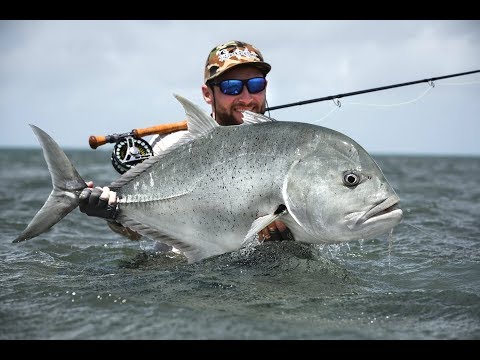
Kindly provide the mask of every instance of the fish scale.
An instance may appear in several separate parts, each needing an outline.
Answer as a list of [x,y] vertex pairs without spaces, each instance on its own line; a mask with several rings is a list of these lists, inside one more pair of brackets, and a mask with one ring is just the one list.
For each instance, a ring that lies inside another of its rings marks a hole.
[[[311,243],[335,243],[374,237],[388,232],[402,220],[402,211],[398,206],[399,198],[372,157],[357,143],[345,135],[325,127],[299,122],[277,121],[260,114],[244,111],[244,125],[220,126],[205,112],[185,98],[175,95],[186,111],[189,131],[173,146],[165,152],[148,159],[128,171],[109,185],[119,197],[116,221],[151,239],[171,245],[181,251],[192,262],[239,249],[254,238],[256,233],[279,218],[290,228],[296,241]],[[32,125],[33,130],[39,139],[51,174],[54,188],[49,198],[24,231],[13,242],[27,240],[39,235],[55,224],[78,205],[78,193],[87,186],[56,142],[42,130]]]
[[[148,171],[142,173],[116,191],[118,196],[127,198],[137,193],[133,185],[139,183],[139,188],[146,187],[149,182],[149,174],[162,179],[164,183],[150,189],[158,200],[162,194],[166,201],[159,200],[147,212],[141,203],[122,203],[119,207],[119,215],[154,228],[159,228],[171,238],[182,239],[190,239],[196,245],[201,242],[213,252],[220,253],[237,249],[258,213],[266,214],[276,209],[282,199],[282,178],[271,174],[287,174],[289,163],[278,159],[286,159],[285,154],[289,146],[273,147],[273,141],[267,137],[272,128],[258,129],[257,136],[252,137],[249,127],[218,127],[212,137],[205,137],[171,152],[168,158],[177,165],[162,166],[157,161]],[[281,129],[273,129],[279,138],[284,138],[286,130],[291,134],[290,126],[278,122],[270,124]],[[184,194],[173,200],[169,198],[173,192]],[[241,152],[242,148],[252,150]],[[180,219],[172,223],[172,218]],[[206,223],[208,231],[204,231]]]

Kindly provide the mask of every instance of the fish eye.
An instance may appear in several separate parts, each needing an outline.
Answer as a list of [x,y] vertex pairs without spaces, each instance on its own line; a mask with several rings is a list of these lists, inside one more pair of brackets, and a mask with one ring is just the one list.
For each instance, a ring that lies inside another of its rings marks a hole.
[[351,171],[348,171],[344,172],[343,177],[343,182],[345,186],[352,187],[358,185],[360,182],[360,177],[356,172],[349,170]]

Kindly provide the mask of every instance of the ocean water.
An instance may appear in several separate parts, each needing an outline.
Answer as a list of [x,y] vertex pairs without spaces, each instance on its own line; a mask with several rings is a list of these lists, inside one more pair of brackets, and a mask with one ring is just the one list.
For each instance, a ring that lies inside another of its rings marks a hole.
[[[189,265],[182,257],[172,253],[157,254],[150,240],[132,241],[110,231],[103,220],[86,216],[76,209],[48,232],[26,242],[12,245],[12,240],[21,232],[43,204],[51,190],[51,180],[40,149],[0,149],[0,274],[0,339],[394,339],[480,339],[480,157],[436,156],[373,156],[400,197],[405,217],[392,234],[339,246],[306,245],[294,242],[265,243],[252,250],[229,253]],[[104,186],[118,177],[110,163],[108,151],[65,151],[83,178]]]

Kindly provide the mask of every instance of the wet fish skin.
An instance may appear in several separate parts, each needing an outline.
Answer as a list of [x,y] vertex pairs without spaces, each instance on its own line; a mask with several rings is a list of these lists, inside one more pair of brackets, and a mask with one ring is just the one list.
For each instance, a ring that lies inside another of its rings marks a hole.
[[[173,246],[183,252],[191,262],[238,249],[261,229],[277,219],[284,221],[298,241],[309,243],[334,243],[374,237],[389,231],[401,221],[402,211],[398,208],[399,198],[371,156],[358,144],[347,136],[333,130],[315,125],[297,122],[276,121],[265,116],[248,112],[244,112],[244,125],[220,127],[210,116],[188,100],[177,95],[187,114],[189,133],[167,153],[149,159],[129,171],[109,186],[120,196],[117,221],[147,237]],[[55,224],[78,205],[78,194],[86,185],[69,161],[55,142],[43,130],[31,125],[41,144],[51,173],[54,190],[46,203],[15,242],[29,239],[39,235]],[[43,222],[50,213],[60,214],[47,224],[39,225],[40,216]]]

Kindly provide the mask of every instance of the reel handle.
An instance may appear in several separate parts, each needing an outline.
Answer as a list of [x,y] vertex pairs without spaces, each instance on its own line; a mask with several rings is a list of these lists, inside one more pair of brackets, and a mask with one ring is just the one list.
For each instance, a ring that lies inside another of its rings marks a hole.
[[97,136],[93,135],[89,137],[89,144],[92,149],[94,149],[107,143],[115,143],[121,138],[128,136],[132,136],[138,138],[149,135],[158,134],[166,134],[177,131],[182,130],[188,130],[187,120],[178,122],[159,125],[141,129],[133,129],[130,133],[120,134],[116,134],[104,136]]

